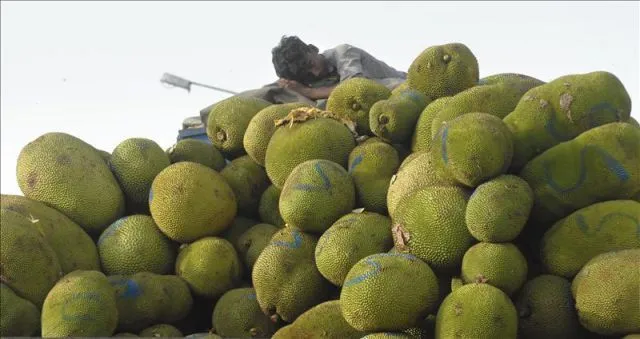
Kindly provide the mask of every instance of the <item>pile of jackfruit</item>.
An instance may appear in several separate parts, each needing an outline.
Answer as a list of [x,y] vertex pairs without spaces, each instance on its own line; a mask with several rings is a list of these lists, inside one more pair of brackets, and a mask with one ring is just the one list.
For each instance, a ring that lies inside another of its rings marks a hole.
[[273,104],[253,97],[233,96],[214,104],[206,122],[208,142],[184,138],[166,149],[142,136],[125,139],[109,153],[65,132],[48,132],[24,146],[19,155],[16,176],[23,195],[1,195],[0,330],[1,336],[86,337],[102,336],[249,338],[564,338],[636,338],[640,336],[640,126],[631,116],[631,99],[617,76],[605,71],[565,75],[547,82],[519,73],[502,73],[480,78],[478,62],[471,50],[461,42],[428,47],[411,63],[406,82],[392,90],[371,79],[355,78],[341,82],[328,97],[325,110],[299,103]]

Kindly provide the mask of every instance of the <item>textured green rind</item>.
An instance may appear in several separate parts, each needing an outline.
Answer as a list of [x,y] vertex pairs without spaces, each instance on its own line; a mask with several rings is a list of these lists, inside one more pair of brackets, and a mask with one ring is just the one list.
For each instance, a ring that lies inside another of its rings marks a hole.
[[386,142],[399,143],[405,143],[410,140],[415,129],[415,124],[423,108],[407,97],[391,97],[390,99],[378,101],[371,108],[369,116],[369,123],[372,133],[381,138]]
[[411,148],[412,152],[423,152],[429,150],[433,141],[431,129],[432,123],[440,111],[446,107],[453,98],[452,96],[445,96],[437,99],[428,104],[421,113],[416,123],[414,132],[411,139]]

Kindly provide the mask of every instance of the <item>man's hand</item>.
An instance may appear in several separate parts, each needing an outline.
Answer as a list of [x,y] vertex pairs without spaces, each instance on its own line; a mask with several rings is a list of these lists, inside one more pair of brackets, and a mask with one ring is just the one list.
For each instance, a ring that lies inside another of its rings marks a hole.
[[283,79],[279,79],[278,83],[281,87],[289,89],[294,91],[302,95],[307,96],[308,96],[310,88],[294,80]]

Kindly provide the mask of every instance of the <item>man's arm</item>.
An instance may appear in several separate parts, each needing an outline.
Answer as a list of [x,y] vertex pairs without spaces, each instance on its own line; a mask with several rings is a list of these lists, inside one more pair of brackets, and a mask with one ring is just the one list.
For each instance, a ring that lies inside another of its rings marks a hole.
[[336,85],[332,86],[320,87],[315,88],[305,87],[300,94],[301,94],[312,100],[326,99],[330,96],[331,92],[335,89]]

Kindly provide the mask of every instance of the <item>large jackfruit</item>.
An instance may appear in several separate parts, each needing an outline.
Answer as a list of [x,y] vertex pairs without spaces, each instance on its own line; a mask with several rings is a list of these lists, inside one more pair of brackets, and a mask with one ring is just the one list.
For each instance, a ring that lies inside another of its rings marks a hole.
[[616,76],[608,72],[599,71],[590,73],[565,75],[548,83],[534,88],[526,92],[513,111],[503,119],[513,134],[514,140],[514,158],[512,166],[514,170],[519,170],[529,161],[546,150],[563,142],[571,140],[589,129],[609,123],[629,120],[631,106],[631,100],[624,86]]
[[376,81],[366,78],[357,77],[344,80],[334,88],[327,100],[327,110],[343,118],[346,118],[356,123],[356,129],[359,135],[371,135],[369,114],[372,107],[377,101],[388,99],[391,95],[391,90]]
[[227,291],[216,303],[212,315],[212,329],[220,336],[232,338],[249,338],[253,337],[262,338],[268,338],[272,336],[276,329],[276,324],[269,319],[261,310],[257,301],[256,296],[255,289],[251,288],[238,288]]
[[599,254],[624,249],[640,248],[640,203],[632,200],[615,200],[592,204],[573,213],[554,224],[545,234],[540,244],[541,260],[548,272],[555,275],[573,278],[588,261]]
[[539,222],[554,222],[579,209],[595,203],[609,200],[628,199],[640,190],[640,130],[626,123],[611,123],[588,130],[570,141],[559,144],[541,154],[529,162],[518,175],[531,185],[535,197],[532,217]]
[[469,48],[464,44],[455,42],[447,44],[431,46],[422,51],[412,62],[408,70],[407,81],[410,88],[415,89],[423,93],[431,100],[446,96],[451,96],[475,85],[479,79],[479,73],[478,62],[475,56]]
[[187,161],[196,162],[218,171],[220,171],[227,165],[221,152],[210,143],[197,139],[189,139],[180,140],[166,151],[172,164],[183,161]]
[[389,99],[378,101],[371,107],[369,117],[369,125],[373,134],[388,142],[404,144],[410,141],[415,129],[416,122],[429,100],[423,94],[413,90],[408,90],[396,95],[392,95]]
[[481,242],[470,247],[465,254],[462,261],[461,272],[461,276],[465,283],[479,282],[485,282],[500,289],[508,295],[513,295],[526,281],[528,269],[527,262],[524,256],[516,246],[510,243],[502,243],[498,244]]
[[44,134],[23,147],[18,157],[17,176],[19,186],[25,197],[42,202],[63,213],[90,233],[99,234],[110,224],[122,216],[125,212],[125,197],[117,180],[99,153],[89,144],[69,134],[56,132]]
[[3,283],[0,283],[0,336],[5,337],[32,337],[36,335],[40,327],[40,310],[31,302],[18,296],[10,287]]
[[244,216],[257,218],[259,216],[258,211],[259,202],[262,195],[269,185],[269,181],[265,169],[258,164],[248,155],[244,155],[233,160],[220,172],[233,191],[237,201],[238,207],[238,213]]
[[444,109],[448,103],[452,100],[453,96],[445,96],[437,99],[431,102],[423,109],[418,118],[415,125],[411,140],[411,151],[415,153],[429,151],[433,140],[431,126],[432,128],[432,123],[440,111]]
[[295,328],[296,338],[326,338],[357,339],[361,338],[366,332],[359,331],[350,326],[346,321],[343,316],[339,300],[330,300],[317,305],[311,308],[297,318],[291,325]]

